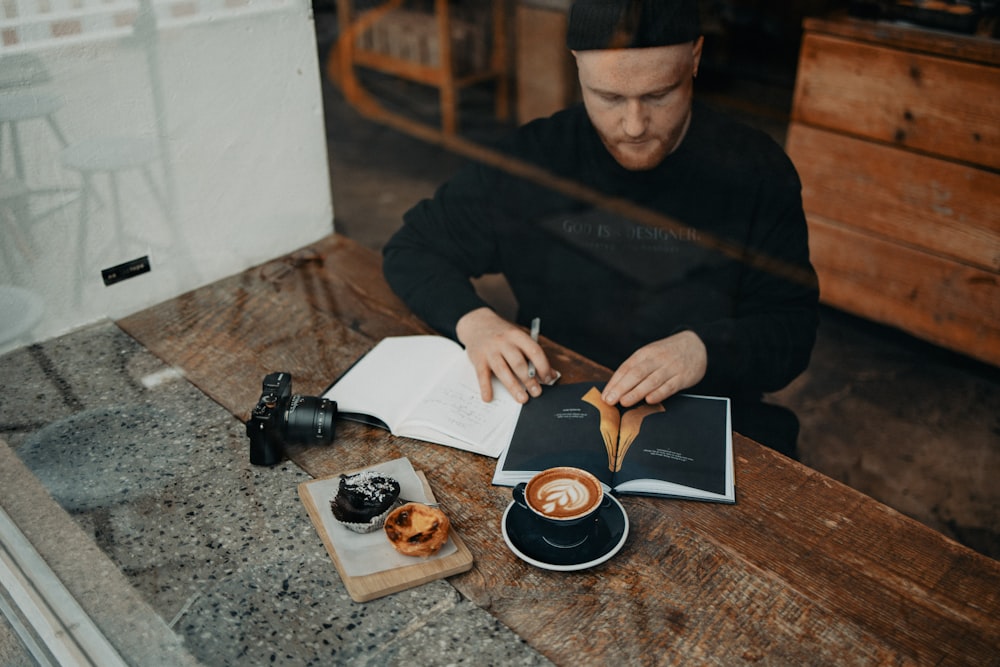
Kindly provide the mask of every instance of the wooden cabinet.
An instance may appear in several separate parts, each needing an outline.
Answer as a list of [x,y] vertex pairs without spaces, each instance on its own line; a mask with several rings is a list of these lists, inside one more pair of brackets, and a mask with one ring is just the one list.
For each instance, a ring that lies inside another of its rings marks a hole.
[[992,364],[1000,366],[1000,44],[995,40],[845,18],[805,20],[787,148],[802,178],[804,204],[809,225],[812,258],[820,277],[821,298],[824,302],[869,319],[898,327],[916,336]]

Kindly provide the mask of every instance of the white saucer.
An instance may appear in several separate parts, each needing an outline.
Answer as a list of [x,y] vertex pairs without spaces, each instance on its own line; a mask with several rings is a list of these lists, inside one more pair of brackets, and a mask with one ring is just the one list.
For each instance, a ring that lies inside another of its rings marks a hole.
[[543,539],[537,528],[537,524],[530,512],[511,501],[503,515],[501,525],[504,540],[512,552],[519,558],[539,568],[556,571],[574,571],[593,567],[607,561],[620,551],[626,541],[629,530],[629,522],[624,508],[616,498],[608,495],[612,502],[610,506],[600,511],[596,522],[595,531],[582,545],[568,549],[553,546]]

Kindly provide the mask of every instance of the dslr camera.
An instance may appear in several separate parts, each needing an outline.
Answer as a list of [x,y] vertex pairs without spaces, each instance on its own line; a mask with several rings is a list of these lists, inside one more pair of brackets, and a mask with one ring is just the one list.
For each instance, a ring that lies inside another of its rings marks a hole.
[[267,374],[263,381],[261,397],[246,422],[246,431],[250,441],[250,462],[255,465],[273,466],[283,459],[285,444],[330,444],[334,437],[334,423],[337,413],[337,403],[324,398],[291,394],[291,375],[285,371]]

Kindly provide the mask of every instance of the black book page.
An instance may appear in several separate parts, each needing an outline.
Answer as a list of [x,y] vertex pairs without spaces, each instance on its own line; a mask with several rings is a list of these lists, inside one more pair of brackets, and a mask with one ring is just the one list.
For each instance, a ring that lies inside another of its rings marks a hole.
[[545,388],[541,397],[531,400],[523,406],[509,445],[498,466],[493,483],[512,485],[538,471],[557,466],[576,466],[590,471],[610,487],[622,492],[732,502],[729,403],[727,399],[707,396],[677,395],[657,405],[642,404],[628,409],[609,406],[599,399],[603,383],[577,383]]
[[612,477],[608,462],[609,456],[601,432],[600,414],[597,408],[582,399],[593,388],[600,392],[601,384],[580,383],[544,387],[542,397],[530,400],[523,405],[503,463],[503,471],[539,471],[558,466],[572,466],[587,470],[610,486]]
[[637,479],[657,479],[717,494],[726,494],[727,438],[727,401],[699,397],[676,395],[663,402],[664,411],[647,415],[642,421],[640,431],[625,454],[620,470],[616,475],[616,483]]

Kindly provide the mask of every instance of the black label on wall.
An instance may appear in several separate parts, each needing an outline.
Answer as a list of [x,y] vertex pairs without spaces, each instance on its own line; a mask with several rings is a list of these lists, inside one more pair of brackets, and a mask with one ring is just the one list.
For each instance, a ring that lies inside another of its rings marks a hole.
[[151,268],[148,256],[144,256],[122,264],[102,270],[102,277],[106,287],[135,276],[149,272]]

